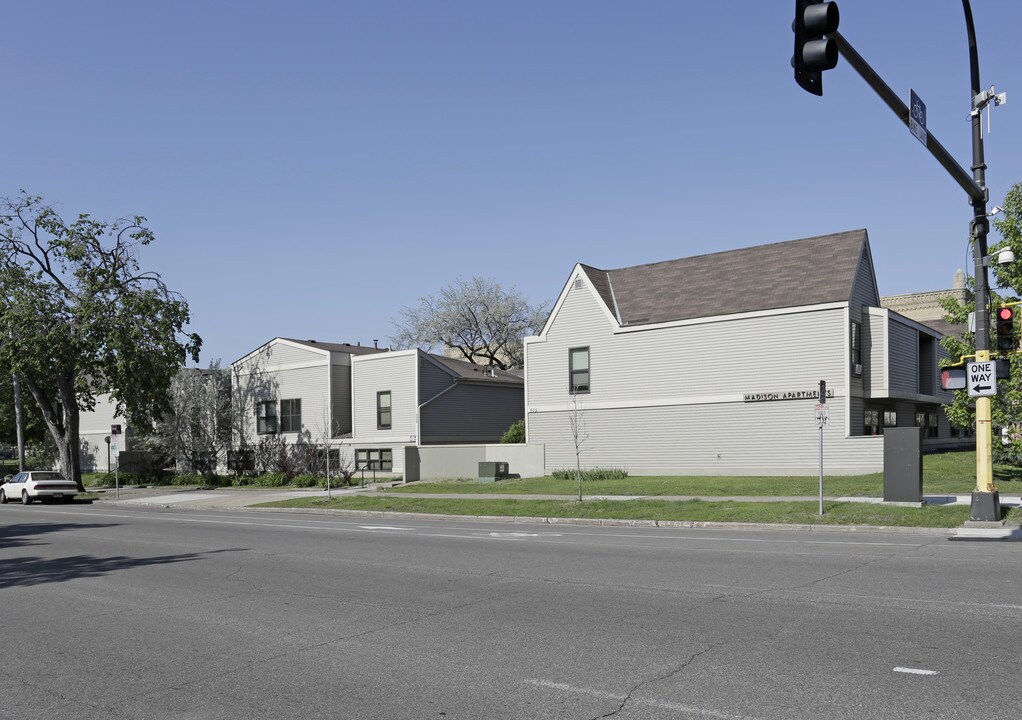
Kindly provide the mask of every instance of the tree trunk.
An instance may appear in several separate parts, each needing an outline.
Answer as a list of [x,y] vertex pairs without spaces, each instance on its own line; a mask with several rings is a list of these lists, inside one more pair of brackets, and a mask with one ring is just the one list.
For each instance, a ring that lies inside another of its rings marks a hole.
[[80,470],[79,425],[79,413],[72,372],[54,379],[57,388],[60,405],[59,413],[54,403],[30,377],[22,377],[24,383],[40,408],[43,419],[57,450],[59,471],[68,479],[74,481],[80,491],[84,491]]

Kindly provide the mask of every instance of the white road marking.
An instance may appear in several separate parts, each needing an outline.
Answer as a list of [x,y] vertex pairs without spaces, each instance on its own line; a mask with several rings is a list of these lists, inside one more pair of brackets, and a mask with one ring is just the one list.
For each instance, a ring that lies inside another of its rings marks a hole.
[[896,667],[893,668],[893,672],[921,675],[938,675],[937,671],[916,668]]
[[409,530],[414,529],[407,527],[385,526],[364,526],[360,525],[359,528],[366,530]]
[[[680,713],[716,718],[723,720],[757,720],[748,716],[727,713],[711,709],[641,698],[631,698],[629,703]],[[524,683],[540,687],[580,695],[587,695],[593,697],[621,702],[625,700],[625,696],[595,689],[575,687],[567,684],[550,681],[534,679],[526,679]]]

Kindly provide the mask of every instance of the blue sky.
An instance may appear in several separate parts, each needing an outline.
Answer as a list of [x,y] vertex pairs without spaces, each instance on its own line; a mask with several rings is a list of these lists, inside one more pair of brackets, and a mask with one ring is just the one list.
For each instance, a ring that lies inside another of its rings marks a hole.
[[[231,362],[274,336],[387,344],[401,309],[460,277],[487,276],[516,287],[532,301],[554,300],[575,262],[614,268],[864,227],[869,231],[881,294],[949,287],[955,268],[966,267],[969,208],[965,194],[845,62],[825,74],[822,99],[797,88],[791,71],[793,1],[580,1],[386,0],[315,2],[50,2],[43,0],[6,7],[0,62],[5,71],[0,196],[23,189],[44,196],[69,217],[84,211],[103,218],[145,214],[158,239],[141,257],[192,305],[192,329],[204,337],[203,366],[216,357]],[[912,87],[927,104],[929,129],[967,170],[971,164],[968,58],[963,10],[958,0],[843,0],[840,31],[906,102]],[[985,149],[992,205],[1022,176],[1020,2],[974,0],[982,83],[1009,93],[1009,104],[994,109]],[[828,271],[806,257],[806,274]]]

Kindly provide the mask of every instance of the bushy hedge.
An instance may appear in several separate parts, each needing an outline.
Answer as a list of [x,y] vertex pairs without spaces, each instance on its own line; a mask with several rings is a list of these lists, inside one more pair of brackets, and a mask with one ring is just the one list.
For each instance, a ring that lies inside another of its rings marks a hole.
[[[607,480],[613,480],[624,479],[628,477],[628,473],[625,469],[611,468],[593,468],[591,469],[582,469],[581,473],[583,481]],[[556,479],[565,479],[572,480],[576,479],[576,470],[572,469],[561,469],[553,471],[552,476]]]

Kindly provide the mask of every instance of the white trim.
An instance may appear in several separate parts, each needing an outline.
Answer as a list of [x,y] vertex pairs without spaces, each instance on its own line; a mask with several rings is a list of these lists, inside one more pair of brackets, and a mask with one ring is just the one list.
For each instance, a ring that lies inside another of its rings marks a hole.
[[292,348],[311,351],[319,354],[323,354],[329,357],[330,353],[328,349],[316,347],[299,343],[279,337],[275,337],[265,343],[237,360],[231,363],[232,366],[247,360],[254,355],[259,353],[273,344],[282,344]]
[[352,362],[364,362],[374,360],[380,360],[393,357],[404,357],[421,352],[417,349],[414,348],[409,350],[382,352],[378,354],[352,356]]
[[[594,402],[587,400],[585,404],[585,410],[625,409],[720,404],[730,404],[734,403],[747,404],[745,398],[745,392],[684,397],[639,398],[634,400]],[[568,412],[572,409],[568,405],[567,399],[564,403],[533,405],[527,408],[526,416],[533,413]],[[848,397],[847,388],[827,388],[834,391],[833,399]],[[799,400],[784,400],[770,401],[784,404],[802,401],[808,404],[815,402],[810,398],[803,398]]]
[[620,328],[618,321],[614,318],[606,304],[596,291],[590,277],[585,271],[581,264],[576,263],[555,304],[539,336],[545,340],[547,332],[551,326],[564,303],[568,294],[573,288],[575,280],[581,277],[587,281],[583,283],[588,292],[596,301],[601,311],[613,328]]
[[270,365],[266,367],[256,367],[250,370],[244,371],[235,367],[236,372],[239,377],[263,374],[270,374],[282,371],[291,370],[313,368],[318,368],[332,364],[321,361],[310,361],[308,362],[292,363],[280,365]]
[[806,306],[796,306],[766,310],[750,311],[749,312],[710,316],[652,324],[625,326],[615,330],[615,334],[656,330],[667,328],[690,326],[737,320],[824,311],[845,308],[849,306],[848,300],[838,302]]

